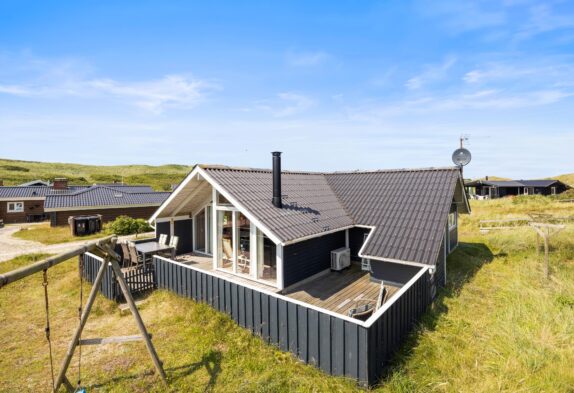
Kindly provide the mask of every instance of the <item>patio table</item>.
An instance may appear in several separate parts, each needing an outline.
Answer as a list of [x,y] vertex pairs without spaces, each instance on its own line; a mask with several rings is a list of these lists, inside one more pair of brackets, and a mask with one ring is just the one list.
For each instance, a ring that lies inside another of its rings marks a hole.
[[142,253],[142,258],[145,264],[147,255],[152,255],[164,252],[169,251],[173,254],[174,248],[168,245],[162,244],[156,241],[148,241],[150,242],[139,243],[135,244],[135,248],[141,255]]

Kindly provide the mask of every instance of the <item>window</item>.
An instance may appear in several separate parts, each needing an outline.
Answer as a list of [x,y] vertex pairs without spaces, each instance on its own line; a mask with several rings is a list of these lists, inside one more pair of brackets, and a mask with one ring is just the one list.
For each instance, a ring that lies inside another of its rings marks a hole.
[[448,223],[449,229],[451,229],[457,226],[457,216],[456,212],[450,212],[448,216]]
[[7,205],[7,211],[8,213],[12,213],[23,212],[24,210],[24,202],[8,202]]
[[556,187],[551,187],[551,195],[556,195]]

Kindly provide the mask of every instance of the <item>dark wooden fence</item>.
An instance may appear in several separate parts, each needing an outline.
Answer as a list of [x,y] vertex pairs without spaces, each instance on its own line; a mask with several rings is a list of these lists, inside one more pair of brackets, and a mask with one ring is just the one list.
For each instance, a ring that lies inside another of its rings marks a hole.
[[282,350],[291,352],[303,361],[316,366],[329,374],[351,377],[364,384],[375,384],[380,377],[384,363],[398,346],[430,301],[428,268],[424,268],[399,292],[400,297],[390,302],[368,321],[364,322],[312,306],[278,294],[235,282],[218,276],[210,272],[200,270],[154,255],[153,262],[156,275],[157,287],[170,290],[182,296],[206,303],[218,310],[227,314],[241,326],[248,329],[268,342],[277,346]]
[[[126,282],[131,291],[132,295],[136,296],[140,293],[155,289],[155,275],[153,265],[147,263],[147,265],[122,269]],[[107,298],[120,303],[124,298],[111,266],[107,266],[104,276],[100,285],[100,292]],[[103,261],[103,259],[90,253],[86,253],[79,257],[83,259],[83,277],[88,281],[93,283]]]

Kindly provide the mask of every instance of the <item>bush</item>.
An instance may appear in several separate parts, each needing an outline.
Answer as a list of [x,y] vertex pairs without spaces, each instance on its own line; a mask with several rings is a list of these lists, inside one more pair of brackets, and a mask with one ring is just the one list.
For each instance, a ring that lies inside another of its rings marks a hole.
[[120,235],[125,235],[138,234],[148,232],[153,229],[146,220],[142,219],[135,219],[131,217],[127,216],[119,216],[113,221],[105,224],[104,229],[106,233]]

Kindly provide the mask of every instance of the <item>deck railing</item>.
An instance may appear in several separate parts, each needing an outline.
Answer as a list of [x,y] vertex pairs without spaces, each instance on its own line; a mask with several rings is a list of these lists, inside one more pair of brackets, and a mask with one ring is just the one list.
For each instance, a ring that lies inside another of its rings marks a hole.
[[316,366],[329,374],[347,376],[355,379],[364,384],[373,384],[380,378],[383,367],[430,302],[429,283],[429,268],[424,267],[374,315],[364,322],[269,291],[203,270],[155,255],[153,259],[157,287],[170,290],[182,296],[211,305],[215,309],[227,314],[240,325],[285,351],[290,351],[303,361]]
[[[155,275],[152,264],[146,264],[148,265],[122,269],[126,283],[133,295],[155,289],[156,285]],[[110,265],[108,265],[100,285],[100,292],[107,298],[119,302],[123,301],[124,297]],[[85,253],[79,257],[83,259],[83,269],[82,273],[84,278],[88,281],[93,283],[99,269],[104,261],[102,258],[90,253]]]

